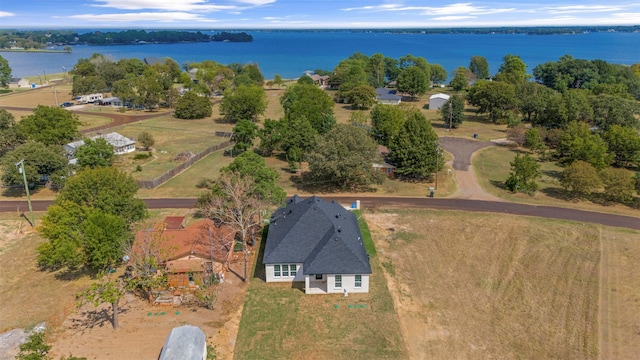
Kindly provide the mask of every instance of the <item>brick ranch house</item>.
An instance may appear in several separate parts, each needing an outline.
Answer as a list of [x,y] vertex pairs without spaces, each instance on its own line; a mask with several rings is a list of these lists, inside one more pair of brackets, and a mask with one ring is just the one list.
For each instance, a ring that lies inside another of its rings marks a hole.
[[287,201],[285,206],[275,211],[271,217],[266,243],[263,262],[265,266],[266,282],[304,282],[305,294],[350,293],[367,293],[369,289],[369,275],[372,273],[368,255],[365,249],[356,216],[335,201],[330,202],[315,196],[303,200],[297,195]]
[[187,289],[196,287],[205,283],[214,275],[220,277],[228,270],[228,265],[233,252],[233,248],[236,232],[227,226],[218,226],[211,220],[207,219],[197,221],[185,227],[185,217],[167,217],[164,222],[158,224],[152,229],[142,230],[137,232],[134,244],[134,252],[144,248],[144,244],[154,240],[158,242],[164,255],[163,264],[167,273],[169,287]]

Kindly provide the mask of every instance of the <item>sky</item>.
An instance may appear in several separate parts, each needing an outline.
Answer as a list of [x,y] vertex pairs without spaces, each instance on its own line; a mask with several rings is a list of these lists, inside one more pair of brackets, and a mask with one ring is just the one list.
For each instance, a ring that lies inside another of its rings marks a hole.
[[53,29],[127,29],[131,28],[158,29],[178,28],[215,30],[220,29],[305,29],[360,28],[428,28],[461,27],[538,26],[558,26],[581,25],[600,26],[640,24],[640,0],[597,0],[479,1],[471,2],[426,0],[324,0],[320,1],[302,0],[0,0],[0,28]]

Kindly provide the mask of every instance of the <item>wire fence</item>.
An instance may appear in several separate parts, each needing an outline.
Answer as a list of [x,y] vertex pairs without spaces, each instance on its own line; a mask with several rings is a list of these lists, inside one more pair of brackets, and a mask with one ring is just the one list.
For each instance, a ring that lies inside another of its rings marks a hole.
[[[187,160],[174,168],[166,172],[160,176],[152,180],[136,180],[140,188],[151,189],[155,188],[165,183],[204,157],[211,153],[228,147],[232,144],[230,140],[225,142],[212,146],[197,154]],[[216,136],[230,137],[231,133],[222,133],[221,131],[219,136],[217,131]]]

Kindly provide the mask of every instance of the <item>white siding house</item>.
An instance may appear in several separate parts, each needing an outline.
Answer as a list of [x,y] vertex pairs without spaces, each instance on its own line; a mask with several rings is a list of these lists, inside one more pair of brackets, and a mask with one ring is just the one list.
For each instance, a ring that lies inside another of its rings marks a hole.
[[285,207],[279,209],[272,215],[267,236],[264,259],[266,282],[304,282],[305,294],[352,293],[367,293],[369,289],[370,264],[355,215],[334,201],[329,202],[314,196],[305,200],[296,196],[288,201]]

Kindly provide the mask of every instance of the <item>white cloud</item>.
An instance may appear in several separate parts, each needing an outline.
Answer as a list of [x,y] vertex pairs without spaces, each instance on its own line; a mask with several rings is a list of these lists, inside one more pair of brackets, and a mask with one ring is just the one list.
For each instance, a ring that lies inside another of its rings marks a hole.
[[442,7],[422,6],[405,6],[398,4],[388,4],[349,8],[343,8],[342,11],[372,11],[376,12],[385,11],[421,11],[423,15],[459,15],[463,16],[476,15],[484,15],[517,11],[517,8],[491,8],[474,6],[472,3],[454,3]]
[[550,7],[545,9],[554,14],[573,13],[603,12],[607,12],[620,11],[622,8],[619,6],[592,5],[591,5],[576,5],[572,6],[568,6]]
[[461,20],[472,19],[476,18],[476,16],[444,16],[440,17],[435,17],[430,20],[439,21],[457,21]]
[[68,18],[91,21],[114,22],[125,22],[148,21],[170,22],[183,21],[214,22],[216,20],[207,19],[195,14],[182,12],[142,12],[138,13],[101,14],[85,14],[69,16]]
[[97,7],[114,8],[124,10],[138,10],[147,9],[167,11],[186,11],[209,12],[228,10],[244,10],[253,7],[257,7],[276,2],[276,0],[235,0],[240,5],[223,5],[212,3],[207,0],[94,0],[96,4],[91,5]]
[[255,6],[261,6],[269,4],[274,3],[277,1],[275,0],[237,0],[238,2],[243,3],[249,4]]
[[15,14],[13,13],[2,11],[0,11],[0,18],[3,17],[8,17],[15,16]]

